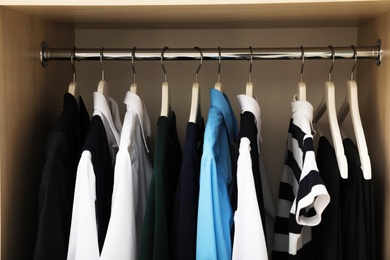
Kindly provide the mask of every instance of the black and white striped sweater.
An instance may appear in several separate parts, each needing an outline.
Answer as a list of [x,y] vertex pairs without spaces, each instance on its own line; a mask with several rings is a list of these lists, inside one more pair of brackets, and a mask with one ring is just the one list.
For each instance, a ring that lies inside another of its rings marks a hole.
[[319,224],[321,220],[321,215],[331,199],[318,172],[314,150],[314,145],[311,122],[313,115],[313,107],[308,101],[292,101],[292,116],[290,122],[285,163],[282,176],[280,183],[279,197],[276,214],[274,244],[272,257],[274,260],[285,259],[312,259],[310,243],[311,239],[311,227]]

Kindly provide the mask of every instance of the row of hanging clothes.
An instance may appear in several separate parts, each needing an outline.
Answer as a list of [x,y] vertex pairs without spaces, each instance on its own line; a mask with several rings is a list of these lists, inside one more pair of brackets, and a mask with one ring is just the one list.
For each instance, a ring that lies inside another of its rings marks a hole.
[[[303,81],[297,85],[297,95],[292,103],[292,114],[288,132],[287,148],[282,176],[279,188],[279,195],[276,213],[273,246],[272,259],[376,259],[375,236],[375,212],[371,165],[359,112],[357,83],[353,79],[357,59],[355,50],[353,45],[355,60],[350,79],[347,83],[347,94],[341,107],[337,112],[335,100],[335,86],[331,79],[334,62],[334,54],[328,80],[324,86],[324,92],[321,103],[313,113],[313,108],[310,103],[306,101],[306,87]],[[343,123],[348,113],[350,112],[356,143],[342,132],[339,124]],[[326,113],[331,135],[331,142],[324,136],[318,122]],[[315,146],[313,134],[319,134],[319,141]],[[316,154],[313,147],[317,147]]]
[[[91,120],[78,89],[73,68],[74,78],[64,96],[63,110],[47,139],[40,189],[38,213],[38,230],[34,259],[375,259],[375,225],[371,166],[359,113],[357,85],[353,78],[357,56],[354,47],[355,62],[347,88],[347,97],[337,114],[335,100],[335,87],[331,79],[334,57],[328,80],[325,84],[323,99],[313,114],[313,106],[306,99],[306,86],[303,80],[304,48],[302,54],[301,80],[291,103],[292,111],[288,129],[285,161],[279,191],[278,204],[274,205],[265,165],[260,150],[262,140],[260,107],[253,93],[251,78],[252,56],[250,62],[249,81],[246,86],[246,93],[237,96],[241,109],[239,126],[227,95],[223,93],[220,79],[210,91],[210,108],[205,126],[200,107],[200,88],[197,79],[204,55],[199,47],[200,62],[192,89],[192,99],[183,150],[177,135],[175,114],[170,108],[169,87],[163,62],[165,47],[160,55],[165,77],[162,87],[161,111],[157,123],[153,163],[150,154],[151,125],[145,104],[138,94],[135,79],[124,99],[127,110],[122,124],[117,102],[110,97],[102,68],[102,79],[93,95],[94,107]],[[346,136],[343,140],[339,126],[350,111],[357,144]],[[332,141],[328,141],[317,124],[324,114],[328,115]],[[313,144],[315,131],[321,136],[318,145]]]

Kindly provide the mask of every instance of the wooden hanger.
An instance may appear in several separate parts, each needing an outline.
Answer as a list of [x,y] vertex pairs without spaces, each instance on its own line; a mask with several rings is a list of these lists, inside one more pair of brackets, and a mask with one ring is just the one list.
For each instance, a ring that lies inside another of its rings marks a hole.
[[169,92],[169,87],[168,82],[164,81],[162,85],[162,96],[161,111],[160,116],[164,116],[167,117],[169,116],[170,108],[169,109],[170,104]]
[[304,51],[303,46],[301,46],[301,50],[302,54],[301,53],[302,60],[301,71],[300,75],[301,79],[299,83],[297,85],[297,100],[300,100],[305,101],[306,99],[306,85],[303,81],[303,77],[304,61]]
[[249,97],[253,97],[253,83],[251,82],[247,82],[246,85],[246,95],[251,96]]
[[74,81],[70,83],[68,89],[68,93],[72,94],[75,98],[78,105],[79,105],[79,100],[80,96],[79,89],[77,82]]
[[195,82],[192,86],[192,91],[191,106],[190,111],[189,122],[195,123],[199,121],[197,119],[201,116],[200,107],[200,86],[198,83],[198,74],[203,62],[203,56],[202,52],[199,47],[194,47],[199,50],[200,54],[200,63],[195,75]]
[[137,94],[137,89],[136,76],[134,64],[135,52],[136,47],[133,47],[132,54],[132,62],[133,78],[133,82],[130,87],[130,92],[135,93],[133,94]]
[[169,89],[169,85],[167,81],[167,75],[166,70],[163,63],[164,53],[168,48],[169,47],[165,47],[162,51],[161,56],[161,65],[164,72],[164,81],[162,85],[162,92],[161,111],[160,116],[164,116],[168,117],[170,112],[170,100]]
[[304,101],[306,100],[306,86],[305,82],[299,82],[297,85],[297,100]]
[[200,88],[198,83],[196,81],[192,86],[192,90],[191,107],[190,111],[189,122],[196,123],[197,121],[197,119],[200,113]]
[[336,110],[335,97],[335,87],[331,79],[331,72],[333,68],[334,62],[334,52],[331,46],[333,58],[332,66],[329,72],[329,80],[325,83],[324,90],[324,94],[322,100],[320,104],[317,108],[314,114],[313,123],[316,128],[316,130],[321,136],[322,134],[317,124],[320,119],[325,112],[327,112],[332,139],[340,174],[343,179],[348,179],[348,167],[347,160],[344,153],[344,149],[337,118]]
[[248,82],[246,84],[246,95],[253,97],[253,89],[252,76],[252,72],[253,56],[252,48],[251,46],[249,47],[250,51],[250,66],[249,71]]
[[75,49],[77,48],[74,48],[71,55],[71,62],[73,73],[73,80],[69,85],[68,89],[68,93],[72,94],[75,97],[78,107],[79,105],[80,94],[78,85],[76,81],[76,75],[74,63]]
[[220,78],[221,62],[221,49],[222,48],[218,47],[219,57],[218,62],[219,60],[218,67],[218,71],[217,82],[215,84],[214,88],[222,92],[222,83],[220,82]]
[[106,99],[108,104],[109,102],[110,97],[109,94],[109,88],[107,83],[104,78],[103,58],[103,47],[101,50],[100,57],[101,69],[102,75],[102,79],[99,81],[97,89],[97,92],[101,93]]
[[130,87],[130,92],[135,93],[133,94],[137,94],[137,83],[132,83]]
[[366,180],[371,180],[372,176],[371,162],[368,153],[367,145],[362,124],[359,111],[358,96],[358,89],[356,81],[353,80],[353,73],[356,66],[356,51],[353,45],[352,47],[355,53],[355,61],[354,66],[351,73],[351,80],[347,81],[347,93],[343,103],[338,113],[338,121],[340,125],[343,123],[348,113],[350,112],[354,131],[361,164],[363,175]]

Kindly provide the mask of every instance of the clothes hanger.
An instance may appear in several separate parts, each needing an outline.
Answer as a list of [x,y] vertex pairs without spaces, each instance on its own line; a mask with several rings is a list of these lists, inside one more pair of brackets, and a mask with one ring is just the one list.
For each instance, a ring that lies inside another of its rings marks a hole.
[[[328,106],[332,108],[334,103],[335,103],[333,98],[332,98],[334,95],[334,85],[331,81],[331,73],[333,69],[334,65],[334,60],[333,49],[330,45],[329,48],[331,48],[332,54],[332,65],[329,71],[328,77],[328,81],[326,82],[325,83],[324,94],[320,104],[314,113],[313,120],[313,126],[314,126],[317,133],[321,136],[323,136],[323,134],[317,123],[321,118],[324,113],[327,109],[327,105]],[[333,95],[328,96],[330,95],[328,94],[333,94]],[[329,103],[329,105],[326,104]]]
[[71,62],[73,74],[73,80],[69,85],[68,89],[68,93],[72,94],[75,98],[78,106],[79,106],[79,97],[80,99],[79,89],[78,85],[76,81],[76,75],[74,62],[75,52],[76,48],[74,46],[74,48],[71,55]]
[[199,51],[200,55],[200,62],[197,70],[195,74],[195,82],[192,86],[192,91],[191,106],[190,113],[189,122],[195,123],[199,121],[198,120],[201,114],[200,109],[200,86],[198,82],[198,74],[202,65],[203,59],[203,54],[200,48],[198,47],[194,47]]
[[214,88],[222,92],[222,82],[221,84],[220,79],[221,63],[221,49],[222,48],[218,47],[219,56],[218,61],[219,61],[218,66],[218,71],[217,82],[215,84]]
[[344,153],[344,149],[341,136],[337,118],[336,110],[335,97],[335,88],[334,84],[331,80],[331,74],[334,66],[335,56],[334,50],[332,46],[329,46],[331,50],[332,54],[332,64],[331,68],[329,72],[329,78],[324,87],[324,94],[322,100],[320,104],[317,108],[314,114],[313,124],[320,135],[323,135],[317,124],[320,119],[325,112],[327,112],[332,139],[340,174],[343,179],[348,179],[348,167],[347,160]]
[[104,76],[103,58],[103,46],[101,49],[100,57],[101,69],[102,77],[98,84],[97,92],[101,93],[106,99],[108,104],[109,102],[109,90],[108,85],[104,78],[105,74]]
[[166,47],[162,50],[161,55],[161,65],[164,72],[164,81],[162,85],[162,94],[161,111],[160,116],[164,116],[167,117],[169,116],[170,108],[170,107],[169,86],[167,80],[167,75],[165,67],[163,63],[164,54],[168,47]]
[[300,77],[300,81],[297,85],[297,100],[305,101],[306,99],[306,85],[304,81],[303,83],[303,79],[304,61],[304,49],[302,45],[301,47],[301,55],[302,61]]
[[246,84],[246,95],[253,97],[253,89],[252,76],[252,72],[253,56],[252,48],[251,46],[249,47],[250,51],[250,66],[249,71],[248,82]]
[[338,113],[338,121],[340,125],[343,123],[349,111],[350,112],[354,131],[360,159],[363,175],[366,180],[370,180],[372,177],[372,172],[370,158],[368,154],[368,150],[363,128],[361,121],[359,110],[358,99],[358,90],[356,81],[354,81],[354,71],[356,66],[357,60],[357,55],[355,47],[352,45],[354,53],[354,65],[351,72],[351,77],[349,81],[347,81],[347,94],[341,107]]
[[135,53],[136,47],[133,47],[132,54],[132,62],[133,78],[133,82],[130,87],[130,92],[135,93],[133,94],[137,94],[137,89],[136,76],[134,64]]

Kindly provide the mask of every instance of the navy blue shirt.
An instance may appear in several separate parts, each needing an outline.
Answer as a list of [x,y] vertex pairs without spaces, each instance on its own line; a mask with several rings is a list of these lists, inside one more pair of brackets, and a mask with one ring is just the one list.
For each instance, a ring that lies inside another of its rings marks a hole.
[[196,243],[197,221],[199,189],[200,162],[203,146],[204,125],[198,126],[194,123],[190,122],[187,126],[186,138],[183,153],[183,161],[181,166],[178,184],[176,192],[174,210],[174,258],[179,260],[184,259],[196,259]]

